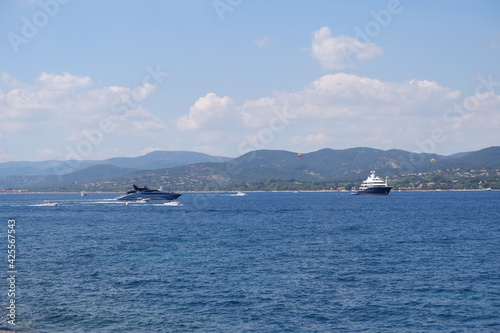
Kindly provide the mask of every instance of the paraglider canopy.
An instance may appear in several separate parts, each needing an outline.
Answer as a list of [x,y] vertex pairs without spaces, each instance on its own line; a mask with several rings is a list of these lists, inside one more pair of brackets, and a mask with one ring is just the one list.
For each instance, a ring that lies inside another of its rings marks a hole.
[[298,153],[297,156],[298,157],[300,157],[304,155],[302,153]]
[[437,160],[433,158],[429,161],[432,163],[435,163],[436,161]]

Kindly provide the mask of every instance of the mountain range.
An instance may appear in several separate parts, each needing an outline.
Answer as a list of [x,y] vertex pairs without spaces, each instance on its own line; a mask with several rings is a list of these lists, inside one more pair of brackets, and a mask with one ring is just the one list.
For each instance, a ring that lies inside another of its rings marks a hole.
[[338,150],[328,148],[304,154],[280,150],[261,150],[253,151],[233,159],[193,152],[179,152],[157,151],[138,157],[129,157],[113,158],[101,161],[72,161],[14,162],[0,163],[0,188],[7,189],[52,190],[95,190],[120,191],[134,184],[181,190],[196,190],[205,189],[214,190],[233,185],[246,184],[279,180],[293,182],[316,181],[358,182],[365,179],[371,170],[376,170],[378,175],[393,178],[424,173],[441,172],[441,170],[483,168],[491,169],[500,168],[500,147],[496,146],[472,152],[454,154],[449,156],[433,154],[415,153],[402,150],[384,150],[362,147]]
[[205,162],[224,162],[231,159],[226,157],[213,156],[202,153],[186,151],[154,151],[142,156],[136,157],[117,157],[99,161],[95,160],[80,160],[58,161],[54,160],[34,162],[8,162],[0,163],[0,177],[17,176],[42,176],[58,174],[66,174],[79,171],[90,167],[108,165],[115,166],[121,168],[141,170],[149,170],[163,168],[169,168],[182,165]]

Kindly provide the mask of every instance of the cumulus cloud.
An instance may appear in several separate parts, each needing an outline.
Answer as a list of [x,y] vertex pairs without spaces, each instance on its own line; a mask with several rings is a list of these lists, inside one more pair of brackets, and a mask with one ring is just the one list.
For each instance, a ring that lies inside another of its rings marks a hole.
[[[142,107],[141,102],[154,94],[157,90],[153,84],[146,82],[134,89],[118,86],[103,86],[95,84],[90,77],[73,75],[69,73],[56,74],[44,72],[31,82],[27,83],[19,80],[6,73],[0,73],[0,131],[10,138],[25,133],[35,139],[32,143],[32,158],[54,157],[59,153],[59,158],[64,158],[64,146],[78,140],[86,139],[85,132],[98,128],[103,120],[108,121],[108,128],[115,134],[127,133],[129,135],[153,135],[165,132],[167,127],[157,116]],[[37,146],[50,144],[51,147]]]
[[[488,92],[484,93],[478,93],[465,97],[461,103],[457,103],[445,110],[441,121],[434,127],[442,129],[447,137],[447,140],[465,147],[469,147],[470,150],[483,148],[489,145],[498,145],[500,137],[498,134],[498,128],[500,128],[500,114],[498,111],[500,108],[500,96],[493,92]],[[427,135],[429,138],[433,135]],[[474,140],[470,140],[471,136]]]
[[188,114],[179,118],[176,122],[177,127],[182,130],[192,130],[201,128],[219,127],[226,123],[231,121],[235,117],[234,101],[228,97],[219,97],[214,93],[208,93],[206,96],[199,98],[191,108]]
[[[441,128],[447,131],[450,142],[455,141],[460,134],[451,127],[452,121],[444,121],[446,111],[458,103],[462,103],[460,91],[451,89],[433,81],[415,79],[402,82],[390,82],[344,73],[324,75],[307,85],[301,90],[294,92],[280,92],[273,96],[250,100],[237,104],[228,97],[221,98],[214,94],[209,94],[197,101],[186,115],[178,119],[177,124],[180,129],[196,129],[199,147],[232,147],[234,156],[253,149],[284,149],[309,151],[325,147],[344,148],[356,146],[370,146],[380,148],[397,148],[415,151],[419,148],[415,142],[427,138],[435,128]],[[483,95],[480,103],[484,113],[481,119],[474,120],[463,117],[464,125],[480,128],[484,126],[491,129],[493,125],[487,123],[487,119],[495,121],[499,117],[492,114],[495,107],[499,106],[496,95],[489,96]]]
[[360,62],[377,56],[383,53],[382,49],[373,43],[365,43],[351,37],[343,35],[333,36],[329,27],[323,27],[313,33],[313,37],[311,49],[311,55],[318,60],[324,69],[335,70],[353,68],[357,67]]
[[59,75],[44,72],[34,80],[33,84],[22,83],[5,73],[1,76],[3,88],[0,92],[0,128],[6,131],[15,130],[30,130],[34,125],[41,126],[49,123],[58,125],[74,131],[79,131],[86,126],[93,125],[105,117],[113,118],[116,126],[125,125],[124,120],[134,123],[132,127],[141,130],[156,129],[160,128],[158,118],[148,111],[141,108],[140,102],[153,94],[156,89],[151,83],[145,83],[134,90],[126,87],[111,86],[107,87],[96,87],[89,77],[76,76],[66,73]]
[[90,87],[92,84],[90,77],[83,77],[75,76],[65,72],[61,75],[44,72],[35,80],[42,86],[46,88],[46,90],[51,91],[59,92],[71,90],[79,88],[83,88]]
[[266,97],[256,100],[252,100],[246,101],[240,109],[240,114],[243,121],[246,126],[251,128],[255,128],[265,126],[266,124],[273,115],[276,109],[280,108],[279,102],[273,98]]
[[[362,108],[370,108],[372,113],[397,115],[405,113],[416,112],[420,114],[425,113],[431,113],[447,104],[451,100],[460,97],[460,91],[455,91],[431,81],[412,80],[400,83],[386,82],[375,79],[342,73],[337,73],[323,76],[310,84],[302,91],[294,95],[295,99],[306,105],[312,105],[319,108],[321,114],[325,116],[332,115],[338,115],[339,111],[345,114],[344,110],[353,115],[364,112]],[[309,113],[306,109],[304,112]]]

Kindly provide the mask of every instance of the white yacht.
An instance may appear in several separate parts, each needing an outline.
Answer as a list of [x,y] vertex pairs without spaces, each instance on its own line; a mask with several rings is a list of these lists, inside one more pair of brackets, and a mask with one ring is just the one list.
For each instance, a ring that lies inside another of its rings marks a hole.
[[371,171],[371,175],[363,182],[356,193],[353,194],[360,195],[388,195],[392,187],[387,185],[387,177],[385,181],[375,175],[375,171]]

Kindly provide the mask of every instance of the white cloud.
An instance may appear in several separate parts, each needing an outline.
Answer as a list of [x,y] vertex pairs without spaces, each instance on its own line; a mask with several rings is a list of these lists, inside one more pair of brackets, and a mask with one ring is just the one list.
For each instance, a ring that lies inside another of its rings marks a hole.
[[[84,131],[91,131],[98,128],[103,120],[107,120],[114,135],[127,134],[127,138],[122,139],[128,140],[135,136],[145,136],[150,137],[160,135],[168,129],[160,118],[142,107],[141,102],[153,95],[156,91],[156,87],[152,84],[147,82],[133,89],[119,86],[100,86],[94,83],[90,77],[77,76],[67,73],[59,75],[44,72],[30,83],[25,83],[18,80],[6,73],[0,73],[0,131],[10,138],[9,147],[21,145],[14,137],[23,134],[35,139],[31,143],[32,158],[55,157],[58,150],[60,155],[64,155],[64,146],[73,145],[75,141],[86,140]],[[92,153],[97,155],[99,149],[94,149]]]
[[323,133],[318,133],[316,134],[311,134],[304,136],[298,136],[300,135],[295,136],[290,139],[290,142],[296,145],[303,145],[304,143],[309,145],[313,144],[314,145],[322,146],[326,144],[329,140],[328,136]]
[[500,96],[491,92],[486,93],[480,93],[466,97],[462,103],[455,104],[454,107],[446,110],[441,121],[436,124],[436,127],[443,129],[447,137],[447,141],[464,147],[470,150],[483,148],[492,145],[500,145],[500,136],[498,132],[500,125]]
[[40,149],[38,149],[35,154],[35,159],[38,160],[44,160],[61,159],[62,157],[60,153],[52,149],[44,148]]
[[10,155],[4,154],[3,144],[4,145],[2,141],[3,141],[3,136],[1,132],[0,135],[0,161],[6,160],[10,157],[8,156]]
[[352,68],[358,67],[359,62],[375,57],[383,53],[382,49],[373,43],[364,43],[354,38],[345,35],[333,36],[329,27],[323,27],[313,33],[313,37],[311,49],[312,56],[319,61],[324,69],[333,70]]
[[271,41],[271,38],[268,36],[266,36],[262,38],[254,41],[254,44],[260,48],[266,48],[270,45]]
[[[417,151],[415,140],[426,138],[433,129],[440,126],[450,131],[449,124],[443,124],[443,116],[446,110],[459,102],[460,92],[443,86],[434,81],[422,80],[411,80],[398,83],[381,81],[376,79],[343,73],[324,75],[312,82],[301,90],[293,93],[283,92],[267,97],[246,101],[239,106],[226,96],[226,103],[214,94],[206,96],[197,101],[188,114],[178,120],[178,127],[182,129],[198,129],[197,135],[191,137],[199,147],[224,147],[233,157],[243,151],[237,147],[246,142],[245,150],[258,149],[283,149],[309,151],[325,147],[342,148],[357,146],[371,146],[379,148],[397,148]],[[483,98],[484,107],[492,103],[491,98]],[[491,115],[487,114],[484,119],[489,119]],[[222,132],[213,132],[217,128]]]
[[[435,82],[427,81],[412,80],[400,83],[385,82],[375,79],[343,73],[324,75],[306,87],[302,92],[295,94],[295,98],[302,101],[306,105],[311,105],[317,106],[320,113],[327,116],[332,112],[335,117],[339,112],[343,113],[347,112],[352,115],[363,113],[365,108],[371,108],[371,113],[376,112],[381,115],[396,115],[413,112],[422,113],[432,113],[437,109],[459,97],[460,93],[439,85]],[[423,108],[424,104],[429,107]]]
[[141,150],[139,154],[142,155],[143,155],[156,151],[161,151],[165,150],[165,148],[159,147],[148,147],[146,148]]
[[[15,155],[13,145],[21,145],[19,138],[30,138],[31,157],[41,159],[67,156],[65,148],[68,144],[77,150],[79,141],[90,139],[83,131],[97,129],[101,120],[107,117],[112,128],[112,135],[106,136],[101,147],[95,147],[87,158],[110,157],[105,154],[127,151],[125,155],[144,150],[144,141],[150,147],[161,146],[165,149],[192,150],[235,157],[245,151],[259,149],[283,149],[306,152],[326,147],[337,148],[367,146],[385,149],[395,148],[418,151],[417,142],[425,142],[437,128],[445,133],[445,140],[434,144],[436,152],[466,150],[498,144],[498,129],[500,125],[500,95],[489,92],[461,98],[460,92],[428,80],[410,80],[402,82],[390,82],[344,73],[324,75],[296,92],[278,92],[273,95],[237,103],[230,97],[209,93],[199,99],[181,116],[171,120],[174,126],[169,129],[158,117],[142,106],[141,102],[155,93],[156,87],[147,83],[136,89],[118,86],[97,86],[89,78],[64,75],[43,74],[32,83],[23,83],[4,73],[0,76],[0,159]],[[471,147],[471,135],[480,147]]]
[[240,109],[240,114],[243,121],[247,127],[254,128],[265,126],[274,115],[274,111],[280,107],[277,101],[273,98],[266,97],[256,100],[246,101]]
[[[368,146],[383,148],[398,148],[410,150],[416,150],[415,140],[421,137],[427,135],[427,131],[435,127],[435,121],[441,119],[445,110],[458,100],[461,93],[442,86],[435,82],[420,80],[412,80],[400,83],[387,82],[359,76],[340,73],[331,75],[325,75],[308,86],[302,91],[294,95],[294,104],[296,108],[297,121],[303,123],[302,130],[304,138],[314,138],[315,133],[327,133],[329,138],[327,146],[337,147]],[[309,140],[302,140],[301,144],[305,147],[318,148],[325,144],[320,145]],[[300,143],[296,140],[291,140],[295,145]]]
[[13,77],[9,74],[4,72],[0,72],[0,83],[3,87],[3,85],[10,87],[17,87],[24,86],[24,84],[20,81]]
[[[89,126],[95,126],[101,120],[106,117],[114,119],[116,128],[126,127],[126,118],[138,123],[133,127],[140,131],[151,129],[166,128],[159,125],[159,119],[149,112],[140,107],[140,102],[154,93],[155,89],[152,84],[146,83],[133,90],[129,88],[112,86],[108,87],[96,87],[89,77],[78,77],[65,72],[61,75],[43,73],[36,79],[34,84],[21,83],[3,72],[2,78],[3,84],[7,86],[7,92],[0,91],[0,129],[7,131],[14,130],[32,130],[37,127],[49,124],[56,124],[72,131],[72,135]],[[148,123],[152,126],[143,126]]]
[[191,108],[188,114],[179,118],[176,122],[177,127],[182,130],[192,130],[201,128],[220,127],[224,127],[224,124],[235,118],[234,101],[228,97],[219,97],[214,93],[208,93],[206,96],[199,98]]
[[64,91],[73,90],[79,88],[83,88],[90,87],[92,84],[90,77],[83,77],[75,76],[65,72],[61,75],[58,75],[44,72],[35,80],[47,91]]

